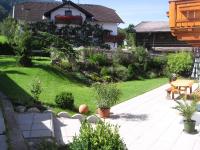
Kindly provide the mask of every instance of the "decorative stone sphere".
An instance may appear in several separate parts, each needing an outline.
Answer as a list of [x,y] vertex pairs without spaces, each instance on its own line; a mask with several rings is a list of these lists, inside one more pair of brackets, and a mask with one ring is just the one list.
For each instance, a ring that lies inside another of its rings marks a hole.
[[79,106],[79,113],[84,114],[88,113],[89,110],[87,105],[85,104],[83,104]]

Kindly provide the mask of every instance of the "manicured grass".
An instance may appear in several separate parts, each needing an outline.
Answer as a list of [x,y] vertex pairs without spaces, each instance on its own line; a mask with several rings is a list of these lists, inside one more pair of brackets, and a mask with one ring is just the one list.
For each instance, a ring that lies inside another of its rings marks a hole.
[[[43,58],[40,60],[34,60],[34,66],[30,68],[16,67],[15,61],[15,57],[8,57],[0,56],[0,69],[3,73],[0,73],[0,90],[16,101],[28,100],[30,97],[30,87],[32,82],[35,78],[39,78],[42,82],[42,87],[43,91],[40,98],[42,102],[54,108],[55,111],[61,111],[61,109],[57,108],[55,105],[54,99],[56,95],[63,91],[67,91],[72,92],[75,98],[75,105],[78,106],[84,103],[89,105],[91,112],[95,112],[96,108],[94,92],[92,88],[85,84],[81,83],[71,74],[64,74],[50,66],[50,60],[47,58]],[[140,81],[136,81],[122,82],[117,84],[120,89],[122,90],[122,94],[120,102],[122,102],[129,99],[146,92],[157,87],[166,83],[168,79],[164,78],[158,78],[156,79],[149,79]]]
[[0,43],[6,43],[8,41],[6,37],[1,35],[0,36]]

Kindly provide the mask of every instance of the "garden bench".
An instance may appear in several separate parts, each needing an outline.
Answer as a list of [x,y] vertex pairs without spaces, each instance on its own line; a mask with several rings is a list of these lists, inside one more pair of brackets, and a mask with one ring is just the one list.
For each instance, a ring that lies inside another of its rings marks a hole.
[[166,89],[167,95],[167,97],[171,97],[170,95],[172,94],[172,99],[174,99],[174,94],[180,94],[180,90],[177,88],[172,86]]

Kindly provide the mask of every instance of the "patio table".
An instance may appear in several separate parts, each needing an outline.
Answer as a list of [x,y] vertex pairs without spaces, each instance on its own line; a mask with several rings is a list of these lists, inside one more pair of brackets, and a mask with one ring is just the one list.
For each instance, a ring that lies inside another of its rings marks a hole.
[[186,95],[187,93],[187,88],[191,89],[190,90],[190,95],[192,92],[192,86],[194,82],[193,80],[179,79],[178,80],[171,82],[171,85],[178,88],[180,91],[184,91],[185,93]]

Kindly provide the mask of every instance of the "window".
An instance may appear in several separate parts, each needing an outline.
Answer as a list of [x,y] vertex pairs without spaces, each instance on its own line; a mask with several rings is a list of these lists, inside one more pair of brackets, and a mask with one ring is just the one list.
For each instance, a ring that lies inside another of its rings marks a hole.
[[66,10],[65,12],[65,16],[72,16],[72,11],[70,10]]

